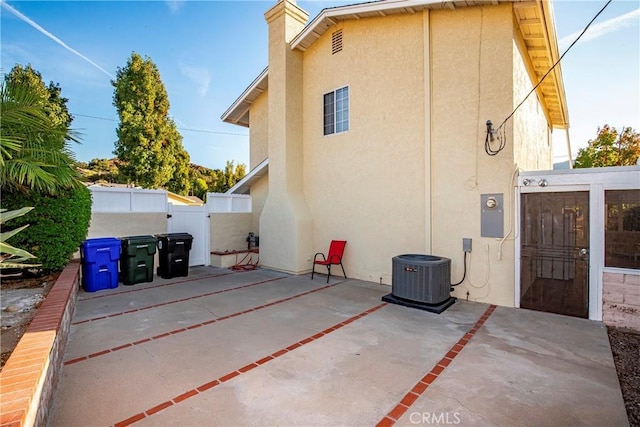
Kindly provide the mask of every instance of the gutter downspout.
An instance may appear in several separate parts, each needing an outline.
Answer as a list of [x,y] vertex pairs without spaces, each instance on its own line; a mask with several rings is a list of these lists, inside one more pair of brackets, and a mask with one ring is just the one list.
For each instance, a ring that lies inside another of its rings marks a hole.
[[432,232],[433,228],[432,219],[432,182],[431,147],[432,132],[431,123],[431,88],[430,57],[431,53],[430,30],[430,13],[428,8],[423,11],[424,63],[423,65],[424,69],[424,126],[424,164],[425,214],[425,253],[432,254],[433,238]]

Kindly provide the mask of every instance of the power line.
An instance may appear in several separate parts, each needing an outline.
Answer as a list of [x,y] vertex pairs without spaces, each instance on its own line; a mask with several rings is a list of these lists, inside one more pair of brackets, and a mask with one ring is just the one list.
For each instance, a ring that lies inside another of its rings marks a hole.
[[559,64],[563,58],[581,38],[589,28],[591,25],[598,17],[608,6],[613,0],[608,0],[607,2],[600,10],[591,20],[577,37],[559,58],[543,76],[537,84],[533,88],[525,97],[515,108],[511,113],[501,124],[497,129],[496,133],[500,131],[501,129],[506,123],[524,103],[528,98],[542,83],[545,79],[555,68]]
[[73,116],[77,116],[82,117],[95,119],[100,120],[116,122],[118,120],[113,119],[100,117],[87,115],[72,113]]
[[[244,134],[227,132],[223,132],[203,129],[195,129],[189,128],[177,127],[178,130],[203,133],[214,134],[226,135],[237,136],[250,136],[246,134]],[[80,114],[72,113],[73,116],[83,117],[88,118],[105,121],[118,122],[118,120],[109,118]]]

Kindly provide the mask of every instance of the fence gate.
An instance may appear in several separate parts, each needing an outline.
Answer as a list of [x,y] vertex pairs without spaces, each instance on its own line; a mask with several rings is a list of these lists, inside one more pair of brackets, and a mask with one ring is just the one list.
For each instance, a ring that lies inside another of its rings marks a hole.
[[210,261],[209,256],[209,220],[206,206],[189,206],[175,205],[168,203],[168,233],[190,233],[193,237],[192,247],[189,256],[189,266],[204,265],[209,265]]

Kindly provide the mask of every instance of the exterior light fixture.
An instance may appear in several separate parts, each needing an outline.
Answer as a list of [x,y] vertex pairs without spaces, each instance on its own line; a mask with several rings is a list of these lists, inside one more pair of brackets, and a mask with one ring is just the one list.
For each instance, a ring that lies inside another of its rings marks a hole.
[[529,178],[525,178],[522,180],[522,184],[525,186],[529,186],[533,181],[533,180]]
[[541,179],[538,181],[538,185],[541,187],[545,187],[549,184],[548,183],[546,179]]

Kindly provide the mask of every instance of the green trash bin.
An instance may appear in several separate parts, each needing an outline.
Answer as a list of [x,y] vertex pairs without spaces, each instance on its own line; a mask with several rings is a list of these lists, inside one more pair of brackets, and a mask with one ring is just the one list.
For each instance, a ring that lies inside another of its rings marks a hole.
[[154,275],[154,257],[156,250],[156,238],[151,235],[143,235],[141,236],[133,236],[121,238],[121,243],[122,247],[120,259],[120,276],[121,282],[125,285],[131,285],[144,282],[152,282]]

